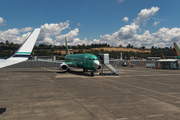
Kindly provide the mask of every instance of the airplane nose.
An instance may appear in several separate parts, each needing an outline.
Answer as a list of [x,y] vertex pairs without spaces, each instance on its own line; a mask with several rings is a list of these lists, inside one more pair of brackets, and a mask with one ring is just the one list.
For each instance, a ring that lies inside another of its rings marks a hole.
[[97,60],[93,62],[93,64],[94,68],[98,68],[100,64],[99,61],[98,62]]

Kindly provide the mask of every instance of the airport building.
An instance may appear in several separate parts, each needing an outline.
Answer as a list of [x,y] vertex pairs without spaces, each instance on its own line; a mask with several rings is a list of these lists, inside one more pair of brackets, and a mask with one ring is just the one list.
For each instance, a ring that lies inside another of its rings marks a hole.
[[156,67],[160,69],[178,69],[178,60],[176,59],[159,59],[161,60],[157,60]]

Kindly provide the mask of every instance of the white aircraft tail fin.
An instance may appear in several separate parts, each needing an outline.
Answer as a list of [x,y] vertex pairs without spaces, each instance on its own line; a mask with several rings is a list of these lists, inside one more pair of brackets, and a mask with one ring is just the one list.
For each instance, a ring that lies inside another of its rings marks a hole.
[[6,67],[10,65],[16,64],[27,60],[31,54],[32,51],[35,43],[37,39],[40,32],[41,28],[38,28],[34,30],[31,34],[23,43],[17,51],[9,58],[5,60],[1,61],[0,62],[0,68]]
[[13,56],[11,56],[11,58],[14,57],[20,57],[23,58],[21,57],[26,58],[28,59],[31,54],[33,48],[38,36],[40,32],[41,28],[38,28],[34,30],[31,34],[24,42],[16,52],[15,52]]

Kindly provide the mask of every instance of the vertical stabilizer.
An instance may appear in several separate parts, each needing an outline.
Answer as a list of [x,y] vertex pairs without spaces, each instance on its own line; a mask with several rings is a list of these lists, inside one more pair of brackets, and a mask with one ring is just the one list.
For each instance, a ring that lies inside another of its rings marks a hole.
[[65,36],[65,40],[66,50],[66,55],[69,55],[70,54],[68,49],[67,40]]
[[161,54],[163,59],[166,59],[163,54]]
[[174,43],[174,47],[176,55],[176,56],[180,56],[180,52],[179,48],[176,43]]

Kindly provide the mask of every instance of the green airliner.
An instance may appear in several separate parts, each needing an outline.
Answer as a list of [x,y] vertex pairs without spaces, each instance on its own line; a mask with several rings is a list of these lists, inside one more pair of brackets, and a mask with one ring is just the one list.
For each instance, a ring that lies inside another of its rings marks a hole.
[[74,67],[82,68],[84,72],[89,70],[91,71],[91,75],[94,76],[94,71],[99,70],[97,69],[101,69],[101,67],[100,63],[98,59],[95,55],[86,53],[84,54],[70,54],[69,52],[66,37],[65,39],[66,47],[66,51],[65,62],[62,62],[60,66],[60,70],[65,71],[69,71],[69,69],[70,71],[69,66]]

